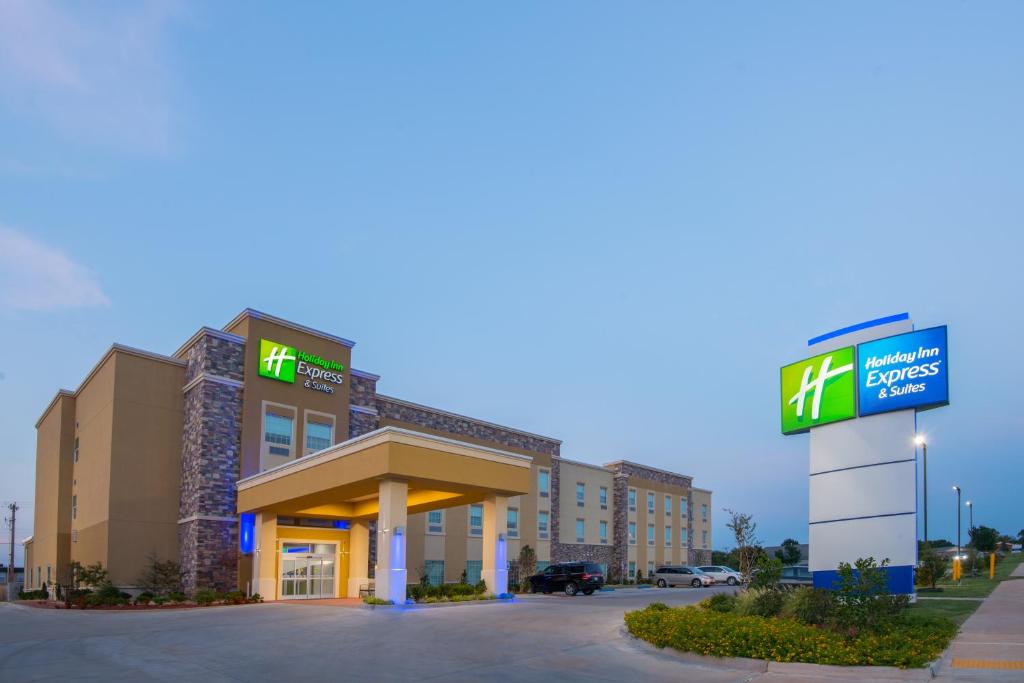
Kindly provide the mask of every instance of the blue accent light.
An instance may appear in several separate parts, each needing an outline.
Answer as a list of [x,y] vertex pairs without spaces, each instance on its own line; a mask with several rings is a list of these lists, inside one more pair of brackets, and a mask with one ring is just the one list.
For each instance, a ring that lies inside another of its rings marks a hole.
[[[889,566],[882,569],[887,573],[889,591],[894,594],[914,594],[914,567],[909,565],[902,566]],[[813,571],[813,587],[828,590],[834,590],[839,580],[839,574],[837,570]],[[854,569],[854,576],[858,573]]]
[[850,333],[868,328],[909,319],[909,313],[905,312],[876,319],[853,325],[843,328],[812,338],[808,341],[808,346],[812,346],[821,342]]
[[249,554],[254,552],[255,542],[255,513],[241,513],[240,518],[239,545],[241,554]]
[[307,554],[312,553],[312,547],[308,545],[303,546],[299,546],[287,548],[284,549],[284,553],[305,553]]
[[337,529],[346,530],[350,529],[351,523],[347,520],[334,520],[334,528]]

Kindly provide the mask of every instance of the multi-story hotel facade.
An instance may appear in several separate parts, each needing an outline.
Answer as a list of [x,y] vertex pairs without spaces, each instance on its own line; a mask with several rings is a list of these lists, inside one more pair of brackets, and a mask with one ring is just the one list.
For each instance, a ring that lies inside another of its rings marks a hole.
[[27,588],[68,582],[70,562],[102,563],[114,584],[131,589],[153,559],[179,561],[186,588],[248,589],[268,599],[356,596],[375,580],[377,592],[398,595],[423,576],[433,583],[485,579],[492,588],[504,586],[506,568],[527,544],[534,550],[538,565],[582,559],[603,564],[612,580],[649,572],[658,565],[711,562],[711,491],[692,486],[692,477],[624,460],[597,466],[560,457],[561,441],[377,393],[378,375],[351,368],[353,342],[247,308],[222,329],[202,328],[170,356],[114,344],[75,391],[60,390],[38,420],[34,535],[25,542]]

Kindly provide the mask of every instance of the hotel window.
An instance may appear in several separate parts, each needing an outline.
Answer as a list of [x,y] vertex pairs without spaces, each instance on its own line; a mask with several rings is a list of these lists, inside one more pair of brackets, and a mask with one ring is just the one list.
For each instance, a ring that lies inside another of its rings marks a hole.
[[649,514],[654,514],[655,510],[655,496],[654,492],[647,492],[647,506]]
[[333,416],[318,414],[311,416],[307,413],[305,431],[305,453],[308,454],[328,448],[333,445],[334,437],[334,421]]
[[635,545],[637,541],[637,527],[635,522],[629,522],[628,529],[629,545]]
[[481,579],[482,567],[482,560],[467,560],[466,565],[466,582],[471,585],[478,583]]
[[77,436],[74,440],[73,455],[73,462],[77,463],[79,458],[79,439]]
[[261,471],[283,464],[293,459],[296,453],[296,445],[295,426],[297,411],[292,407],[264,402],[263,407],[263,441],[260,466]]
[[680,531],[681,546],[686,547],[688,543],[688,530],[686,527],[682,527]]
[[702,547],[706,549],[708,546],[707,535],[707,531],[703,529],[702,534]]
[[681,518],[687,518],[687,497],[680,497],[680,506]]
[[655,568],[655,564],[652,560],[648,562],[647,571],[647,577],[650,578],[654,573]]
[[599,488],[599,499],[600,507],[603,511],[607,509],[607,497],[608,491],[607,487],[603,486]]
[[585,523],[584,519],[576,519],[576,541],[579,543],[583,543],[585,539]]
[[435,586],[441,586],[444,582],[444,560],[425,560],[424,565],[424,572],[430,585]]
[[577,482],[576,487],[576,501],[578,507],[583,507],[585,502],[585,484]]
[[665,516],[671,516],[672,500],[672,495],[665,495],[664,500]]
[[428,528],[427,530],[429,534],[444,534],[444,510],[435,510],[428,512]]
[[519,538],[519,512],[517,508],[507,508],[507,530],[509,538]]
[[608,522],[603,520],[599,522],[599,538],[601,544],[607,544],[608,540]]
[[73,520],[77,518],[77,495],[73,495],[71,503],[71,517]]
[[627,579],[631,580],[635,579],[636,573],[636,562],[631,560],[628,565]]
[[538,539],[549,539],[549,511],[538,511]]
[[637,493],[636,489],[628,489],[628,504],[630,512],[636,512],[637,500]]
[[538,488],[539,496],[543,498],[549,497],[550,475],[550,470],[544,469],[540,469],[538,472]]
[[470,526],[469,534],[473,536],[482,536],[482,521],[483,509],[482,505],[476,504],[470,506],[469,520]]
[[701,507],[701,512],[702,520],[706,521],[707,517],[708,509],[706,504],[702,504]]
[[52,581],[52,567],[51,565],[47,565],[47,583],[53,582]]
[[647,546],[655,546],[655,524],[648,524],[647,529]]
[[672,543],[672,526],[668,525],[664,527],[664,541],[666,547],[671,547]]

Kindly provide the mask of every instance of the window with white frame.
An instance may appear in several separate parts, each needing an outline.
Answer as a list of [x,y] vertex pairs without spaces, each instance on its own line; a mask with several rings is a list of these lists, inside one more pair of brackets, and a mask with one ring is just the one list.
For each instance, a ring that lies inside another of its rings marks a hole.
[[649,514],[654,514],[655,510],[655,492],[647,492],[647,506]]
[[655,546],[655,524],[648,524],[647,529],[647,546]]
[[672,543],[672,528],[669,524],[664,527],[664,542],[666,547],[671,547]]
[[599,523],[599,539],[601,544],[607,544],[608,540],[608,522],[602,519]]
[[71,517],[73,520],[77,518],[77,495],[73,495],[71,505]]
[[507,522],[508,538],[519,538],[519,510],[516,508],[507,508]]
[[547,511],[538,511],[538,538],[543,540],[549,538],[549,521],[550,513]]
[[706,530],[702,530],[702,547],[706,549],[708,546],[708,542],[707,537],[708,535]]
[[599,502],[601,510],[606,510],[608,503],[608,488],[603,486],[599,488]]
[[424,572],[430,585],[435,586],[441,586],[444,582],[444,560],[425,560],[424,565]]
[[635,579],[636,573],[636,562],[631,560],[628,564],[628,568],[627,577],[631,581]]
[[430,534],[444,534],[444,510],[435,510],[427,513],[427,532]]
[[647,577],[649,578],[654,574],[655,564],[653,561],[648,561],[647,572]]
[[261,471],[283,464],[295,458],[297,449],[295,429],[297,410],[292,407],[264,402],[263,413],[263,436],[261,450],[260,467]]
[[581,518],[576,518],[576,541],[580,543],[584,542],[585,538],[585,520]]
[[680,529],[680,534],[681,546],[686,547],[688,543],[688,530],[685,526]]
[[672,496],[666,494],[664,497],[665,516],[671,516],[672,504]]
[[482,528],[483,506],[479,504],[470,505],[469,516],[469,533],[473,536],[482,536]]
[[629,544],[634,546],[637,542],[637,527],[636,522],[628,522],[628,530]]
[[545,498],[549,497],[550,485],[550,470],[546,469],[540,469],[538,472],[538,492],[540,497]]
[[636,489],[630,488],[628,491],[628,504],[630,512],[636,512],[637,506],[637,493]]
[[576,501],[578,507],[583,507],[585,503],[585,484],[581,482],[577,482],[576,487]]
[[687,509],[687,505],[688,505],[686,497],[680,497],[680,510],[681,518],[686,518],[688,514]]
[[708,517],[708,507],[706,504],[702,504],[701,507],[701,514],[702,520],[706,521]]
[[316,452],[330,447],[333,443],[333,438],[334,426],[333,421],[325,417],[317,416],[313,417],[307,416],[305,428],[305,450],[306,454]]

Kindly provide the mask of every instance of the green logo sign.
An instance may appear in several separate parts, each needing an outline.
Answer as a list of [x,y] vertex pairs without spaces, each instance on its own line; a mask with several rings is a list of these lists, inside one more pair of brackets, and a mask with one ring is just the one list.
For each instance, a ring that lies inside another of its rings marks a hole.
[[807,430],[812,427],[856,417],[856,391],[855,352],[852,346],[819,355],[781,368],[781,402],[782,434],[790,434]]
[[291,383],[295,382],[297,352],[295,348],[267,340],[260,339],[259,375],[284,382]]

